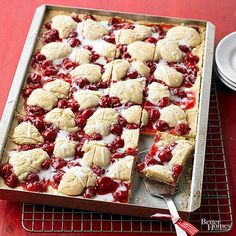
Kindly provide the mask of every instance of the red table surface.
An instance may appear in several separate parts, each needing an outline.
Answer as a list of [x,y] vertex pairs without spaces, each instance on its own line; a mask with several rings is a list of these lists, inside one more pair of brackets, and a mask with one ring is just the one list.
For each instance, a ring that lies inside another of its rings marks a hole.
[[[83,1],[77,0],[64,0],[58,1],[50,0],[46,1],[40,0],[0,0],[0,25],[1,29],[0,34],[0,89],[1,93],[0,98],[0,114],[2,114],[14,75],[17,64],[21,53],[32,18],[37,7],[44,3],[67,5],[89,8],[94,8],[108,10],[133,12],[169,16],[202,19],[211,21],[216,27],[216,43],[225,35],[235,30],[236,24],[236,0],[200,0],[196,1],[182,0],[179,1],[169,0],[90,0]],[[235,217],[236,211],[236,206],[235,202],[236,196],[236,189],[233,188],[234,183],[236,183],[236,163],[234,155],[236,151],[236,93],[221,84],[218,90],[221,114],[223,133],[230,185],[231,200],[233,209],[233,217]],[[21,226],[21,203],[0,200],[0,236],[15,235],[30,235]],[[236,235],[236,227],[234,226],[231,232],[217,235]],[[83,233],[80,235],[90,235],[90,233]],[[64,233],[59,234],[49,234],[51,235],[64,235]],[[35,233],[34,235],[44,235]]]

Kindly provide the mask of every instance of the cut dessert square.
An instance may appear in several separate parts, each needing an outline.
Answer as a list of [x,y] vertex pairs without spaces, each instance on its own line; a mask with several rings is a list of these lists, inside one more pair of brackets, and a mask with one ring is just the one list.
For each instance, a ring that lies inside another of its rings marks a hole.
[[194,28],[190,26],[179,26],[150,22],[137,22],[122,18],[60,12],[51,10],[46,17],[32,59],[28,76],[17,109],[20,113],[15,116],[5,151],[6,161],[0,168],[0,172],[7,186],[22,188],[29,191],[47,192],[109,201],[128,202],[131,191],[132,177],[136,160],[140,133],[155,135],[158,130],[157,136],[150,152],[138,167],[141,174],[146,177],[173,185],[177,180],[186,160],[192,152],[194,144],[184,138],[195,138],[198,109],[198,94],[200,89],[202,44],[204,43],[202,27]]
[[157,133],[154,139],[154,142],[149,152],[141,162],[137,166],[138,171],[140,175],[151,180],[162,182],[170,185],[175,186],[185,165],[186,160],[190,157],[193,151],[194,146],[193,142],[183,139],[185,138],[175,136],[170,134],[161,132],[157,132]]

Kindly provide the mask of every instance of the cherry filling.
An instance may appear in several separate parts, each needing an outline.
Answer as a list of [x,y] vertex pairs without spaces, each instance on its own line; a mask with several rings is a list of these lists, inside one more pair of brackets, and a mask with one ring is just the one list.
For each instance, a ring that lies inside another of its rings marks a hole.
[[78,79],[74,82],[76,86],[77,85],[79,88],[84,88],[86,84],[87,86],[89,83],[89,81],[87,79],[81,78],[79,79]]
[[160,101],[157,102],[157,106],[161,108],[163,108],[169,105],[170,105],[171,102],[169,98],[168,97],[164,97],[158,100]]
[[18,186],[19,182],[17,177],[12,171],[12,165],[10,164],[7,164],[3,165],[0,169],[0,176],[4,179],[4,183],[8,186],[12,188],[14,188]]
[[150,43],[156,44],[157,43],[157,39],[153,37],[150,37],[146,39],[145,42]]
[[156,122],[159,118],[160,117],[160,113],[157,109],[153,108],[149,108],[151,109],[148,109],[149,116],[149,120],[152,122]]
[[49,158],[47,159],[41,164],[41,168],[44,170],[50,169],[49,168],[51,164],[51,159]]
[[90,135],[90,140],[101,140],[103,138],[101,134],[99,133],[92,133],[94,134]]
[[30,150],[35,148],[35,145],[34,145],[22,144],[24,145],[19,145],[19,151],[25,151]]
[[79,17],[78,15],[74,15],[76,16],[72,16],[72,19],[78,23],[80,23],[82,21]]
[[54,149],[54,144],[46,141],[42,146],[42,149],[47,152],[50,157],[53,153]]
[[76,64],[69,59],[67,58],[65,58],[64,60],[63,58],[62,67],[67,70],[71,70],[75,68]]
[[183,169],[184,168],[180,165],[175,165],[175,167],[174,165],[172,169],[175,180],[177,180],[179,175],[180,175]]
[[88,187],[83,194],[83,197],[88,198],[93,198],[96,194],[96,189],[93,187]]
[[115,44],[115,37],[114,36],[110,36],[106,35],[102,37],[103,40],[109,43]]
[[67,107],[69,107],[72,111],[76,112],[78,110],[79,106],[78,102],[73,99],[71,99],[67,101]]
[[127,123],[126,119],[122,117],[119,117],[119,124],[123,127],[125,127]]
[[36,83],[40,83],[41,81],[41,75],[40,75],[36,73],[31,73],[29,77],[27,79],[28,82],[31,83],[35,84]]
[[63,159],[59,158],[55,158],[52,163],[53,168],[57,170],[61,169],[62,168],[67,165],[67,162]]
[[153,145],[152,146],[149,152],[149,155],[154,156],[155,156],[158,150],[158,148],[155,144]]
[[41,88],[43,86],[41,85],[27,85],[23,90],[23,96],[24,98],[28,98],[33,91],[34,90],[38,88]]
[[78,47],[81,43],[79,39],[75,38],[70,38],[69,41],[68,41],[71,47]]
[[129,77],[131,79],[136,79],[138,76],[138,72],[134,70],[135,71],[130,71],[127,73],[127,77]]
[[185,123],[180,123],[175,127],[175,132],[176,130],[177,134],[181,135],[185,135],[191,130],[187,124]]
[[53,177],[54,183],[57,185],[59,185],[61,180],[64,173],[62,172],[57,172]]
[[29,122],[33,125],[40,131],[42,131],[44,129],[45,125],[43,119],[38,117],[33,118],[28,116],[26,117],[20,118],[18,122],[19,123],[25,122]]
[[96,21],[95,17],[92,15],[86,15],[82,18],[85,20],[90,19]]
[[185,45],[179,45],[180,50],[186,53],[190,52],[191,50],[191,48]]
[[73,30],[70,30],[69,34],[69,38],[74,38],[78,36],[76,35],[78,35],[76,31],[72,29]]
[[125,154],[128,155],[136,156],[138,152],[137,149],[129,148],[125,150]]
[[115,160],[123,158],[125,155],[124,153],[113,153],[110,157],[111,162],[115,162]]
[[105,174],[105,170],[102,168],[98,166],[95,166],[91,167],[92,171],[98,176],[103,176],[101,175]]
[[59,32],[55,29],[51,29],[46,31],[45,31],[43,35],[43,42],[46,44],[52,42],[61,41],[61,40],[59,36]]
[[172,155],[171,151],[167,148],[166,148],[162,150],[158,153],[158,157],[161,161],[162,162],[169,162],[171,160],[172,156]]
[[110,97],[107,95],[105,96],[103,96],[100,100],[100,106],[103,107],[116,107],[121,106],[121,104],[119,98],[115,97]]
[[111,179],[110,177],[104,176],[100,178],[97,181],[96,186],[96,190],[97,194],[103,195],[114,192],[119,186],[119,184]]
[[123,129],[121,125],[117,124],[115,124],[111,126],[110,129],[110,133],[111,133],[115,135],[121,135],[122,133],[122,129]]
[[138,172],[142,172],[146,165],[144,162],[139,163],[141,164],[137,164],[137,170]]
[[158,120],[156,123],[156,129],[159,131],[165,131],[169,129],[169,127],[168,123],[162,120]]
[[55,128],[51,128],[42,132],[42,135],[45,141],[54,142],[56,138],[58,131],[59,130]]
[[82,145],[80,145],[76,147],[76,156],[80,158],[82,158],[84,154],[84,151],[82,151]]
[[108,22],[109,26],[110,25],[118,24],[122,22],[122,19],[120,18],[115,17],[111,17]]
[[[156,69],[156,65],[153,61],[149,61],[148,63],[147,61],[147,66],[148,66],[150,70],[150,74],[153,74]],[[151,81],[150,80],[150,82],[151,82]]]
[[80,141],[81,139],[81,138],[78,133],[69,133],[69,135],[68,135],[70,140],[75,141]]
[[129,192],[128,194],[128,189],[124,191],[120,190],[113,193],[112,194],[113,198],[117,201],[122,203],[126,203],[128,202]]
[[36,116],[41,116],[45,114],[46,112],[44,109],[37,106],[26,106],[26,111],[27,115],[35,117]]
[[27,182],[25,183],[25,187],[28,191],[41,192],[46,192],[48,187],[48,184],[44,181],[38,181],[34,182]]
[[30,183],[34,182],[39,181],[39,176],[35,173],[30,173],[27,177],[26,182],[32,182]]

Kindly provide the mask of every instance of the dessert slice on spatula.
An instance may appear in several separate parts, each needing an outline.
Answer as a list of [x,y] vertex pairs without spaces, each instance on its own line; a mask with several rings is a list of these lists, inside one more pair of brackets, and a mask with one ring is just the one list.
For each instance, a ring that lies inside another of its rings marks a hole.
[[155,136],[153,145],[149,151],[142,160],[137,166],[137,169],[141,176],[146,178],[150,180],[158,181],[172,186],[176,185],[185,165],[186,160],[191,156],[194,147],[194,143],[190,141],[186,140],[182,137],[175,136],[170,134],[161,132],[157,132],[156,136]]
[[176,234],[179,236],[185,236],[187,231],[191,235],[193,235],[199,231],[195,227],[187,222],[182,220],[179,215],[176,207],[171,197],[178,192],[178,187],[177,183],[182,171],[186,161],[191,155],[193,150],[194,144],[190,141],[185,140],[183,137],[178,137],[167,133],[157,132],[157,133],[154,139],[154,142],[150,150],[143,151],[138,154],[142,160],[137,166],[138,171],[143,178],[143,181],[150,194],[164,199],[170,211],[170,215],[164,214],[156,214],[151,217],[156,218],[160,218],[164,217],[172,220],[176,230]]

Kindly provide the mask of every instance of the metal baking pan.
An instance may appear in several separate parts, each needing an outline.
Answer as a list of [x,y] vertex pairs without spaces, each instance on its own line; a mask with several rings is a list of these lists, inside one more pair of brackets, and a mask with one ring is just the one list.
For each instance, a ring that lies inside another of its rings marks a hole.
[[[28,71],[28,67],[38,36],[44,17],[48,10],[61,10],[65,11],[110,16],[114,15],[133,20],[145,20],[154,22],[176,24],[196,25],[206,27],[202,77],[200,94],[198,123],[194,159],[188,163],[189,168],[185,171],[180,180],[180,189],[178,193],[174,198],[177,207],[182,217],[186,217],[189,213],[194,211],[200,207],[204,165],[209,103],[210,96],[211,78],[213,58],[215,28],[213,24],[207,21],[203,21],[156,16],[106,11],[91,9],[83,9],[74,7],[70,7],[47,5],[42,5],[36,10],[22,53],[2,117],[0,128],[0,157],[2,155],[14,115],[14,114],[25,78]],[[160,212],[164,213],[168,211],[163,201],[150,195],[145,188],[139,176],[135,172],[132,189],[132,196],[128,204],[105,202],[91,199],[87,199],[76,197],[62,196],[45,193],[41,193],[29,192],[21,190],[10,189],[5,186],[1,179],[0,186],[0,198],[3,199],[33,203],[59,206],[63,207],[78,208],[86,210],[136,216],[149,217],[153,214]],[[139,151],[146,150],[152,140],[147,136],[141,137]]]

